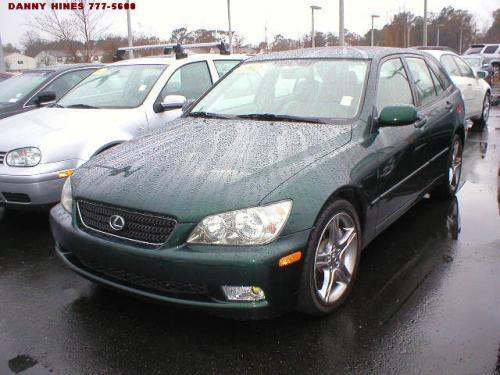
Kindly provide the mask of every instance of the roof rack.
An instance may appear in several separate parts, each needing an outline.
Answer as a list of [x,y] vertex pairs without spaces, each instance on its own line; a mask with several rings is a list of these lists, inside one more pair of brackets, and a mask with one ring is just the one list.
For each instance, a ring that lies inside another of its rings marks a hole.
[[171,52],[175,52],[176,59],[186,58],[187,54],[184,50],[184,48],[198,48],[217,47],[219,50],[221,55],[229,55],[230,53],[229,49],[227,44],[223,42],[213,42],[211,43],[205,43],[187,44],[183,45],[179,43],[160,44],[152,45],[148,45],[129,47],[121,47],[117,49],[116,53],[113,57],[113,61],[120,61],[125,59],[126,52],[131,51],[147,50],[156,49],[163,49],[163,53],[168,56]]
[[443,46],[417,46],[413,47],[409,47],[419,50],[436,50],[447,51],[456,53],[457,52],[453,49],[449,47]]

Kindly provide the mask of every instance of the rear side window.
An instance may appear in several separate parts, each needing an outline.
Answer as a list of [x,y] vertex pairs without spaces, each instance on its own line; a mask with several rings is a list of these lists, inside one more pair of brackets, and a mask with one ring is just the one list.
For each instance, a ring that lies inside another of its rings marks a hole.
[[219,77],[221,78],[237,65],[241,62],[237,60],[214,60],[213,62],[217,71]]
[[400,59],[392,59],[383,63],[381,67],[378,83],[376,107],[379,114],[385,107],[394,105],[403,104],[413,105],[414,103],[408,78],[403,65]]
[[433,69],[429,69],[432,77],[432,79],[434,83],[435,88],[438,96],[441,95],[441,94],[444,90],[439,80],[432,70]]
[[428,62],[431,72],[435,73],[436,75],[439,79],[441,83],[444,90],[448,89],[452,83],[446,72],[439,64],[434,58],[430,58],[429,57]]
[[461,74],[455,61],[453,58],[453,55],[442,55],[440,59],[441,63],[447,72],[450,76],[461,76]]
[[423,59],[415,58],[407,58],[407,62],[417,90],[422,106],[434,100],[437,96],[436,90],[427,65]]
[[163,100],[168,95],[181,95],[189,99],[197,99],[212,85],[212,81],[207,63],[203,61],[188,64],[181,67],[174,72],[160,94],[160,99]]
[[466,77],[473,78],[475,77],[473,72],[469,65],[467,63],[457,56],[453,56],[453,58],[455,61],[458,67],[461,74],[461,76]]
[[494,54],[497,50],[499,46],[500,45],[491,45],[486,47],[483,52],[485,54]]

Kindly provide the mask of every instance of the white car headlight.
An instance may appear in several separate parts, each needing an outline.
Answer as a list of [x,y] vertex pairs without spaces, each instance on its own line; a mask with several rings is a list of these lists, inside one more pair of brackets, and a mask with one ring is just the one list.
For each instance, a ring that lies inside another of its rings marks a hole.
[[73,199],[72,194],[71,181],[70,177],[68,177],[65,182],[62,190],[61,199],[61,203],[65,210],[70,213],[72,212],[72,207]]
[[14,167],[33,167],[39,164],[41,160],[41,152],[38,148],[34,147],[28,147],[26,148],[22,148],[11,151],[6,155],[5,160],[8,165]]
[[286,200],[272,204],[217,214],[206,217],[199,223],[189,236],[188,243],[199,244],[228,245],[260,245],[269,243],[275,240],[281,232],[287,221],[293,205],[291,200]]

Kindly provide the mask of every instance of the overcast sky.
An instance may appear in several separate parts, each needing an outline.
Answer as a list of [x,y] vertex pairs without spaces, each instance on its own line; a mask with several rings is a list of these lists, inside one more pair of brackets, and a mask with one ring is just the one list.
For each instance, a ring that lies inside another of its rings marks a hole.
[[[233,29],[251,43],[257,43],[264,40],[266,21],[268,25],[269,42],[275,34],[280,33],[287,37],[294,38],[309,32],[311,27],[310,4],[318,5],[324,7],[316,15],[316,30],[338,32],[338,0],[231,0]],[[189,29],[205,28],[212,29],[227,29],[227,0],[130,0],[136,2],[138,8],[132,12],[133,26],[134,31],[147,35],[155,35],[165,39],[169,37],[172,29],[185,26]],[[407,10],[417,15],[423,15],[423,0],[345,0],[345,27],[362,35],[370,28],[370,14],[378,14],[382,17],[375,21],[378,27],[389,21],[392,14]],[[452,4],[454,8],[468,9],[476,18],[480,30],[491,22],[491,12],[499,6],[498,0],[428,0],[429,12],[438,12],[445,6]],[[0,31],[4,44],[11,43],[18,45],[23,32],[28,29],[27,22],[32,11],[7,11],[8,0],[0,0]],[[103,11],[107,22],[112,22],[109,32],[126,35],[126,16],[125,11]],[[109,2],[126,0],[108,0]]]

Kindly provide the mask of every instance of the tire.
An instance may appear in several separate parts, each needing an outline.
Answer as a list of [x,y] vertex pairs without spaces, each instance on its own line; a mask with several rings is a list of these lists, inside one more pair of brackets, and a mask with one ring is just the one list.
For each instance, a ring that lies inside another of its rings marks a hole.
[[447,167],[447,178],[430,193],[433,198],[448,199],[454,197],[459,188],[462,168],[463,143],[461,137],[457,134],[455,134],[451,144]]
[[491,102],[490,93],[486,92],[483,102],[483,106],[481,116],[480,118],[472,120],[475,127],[481,127],[481,128],[485,126],[489,118],[489,115],[491,106]]
[[[330,203],[322,212],[318,218],[308,241],[301,279],[297,304],[297,309],[305,314],[320,316],[330,314],[342,304],[350,293],[357,275],[361,250],[361,230],[358,216],[354,207],[346,200],[338,199]],[[332,242],[336,242],[336,246],[332,246]],[[330,240],[331,234],[335,239]],[[337,227],[337,230],[330,230]]]

